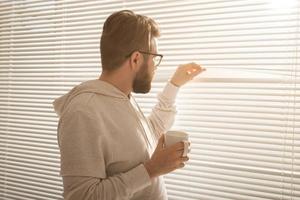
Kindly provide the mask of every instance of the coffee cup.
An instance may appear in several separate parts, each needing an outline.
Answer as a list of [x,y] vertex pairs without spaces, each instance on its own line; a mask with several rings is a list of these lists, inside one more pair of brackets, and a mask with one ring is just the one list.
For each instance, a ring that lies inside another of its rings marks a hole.
[[183,157],[188,156],[186,155],[190,152],[189,145],[189,136],[186,132],[180,131],[167,131],[165,134],[165,143],[166,147],[168,147],[176,143],[183,141],[184,143],[184,148]]

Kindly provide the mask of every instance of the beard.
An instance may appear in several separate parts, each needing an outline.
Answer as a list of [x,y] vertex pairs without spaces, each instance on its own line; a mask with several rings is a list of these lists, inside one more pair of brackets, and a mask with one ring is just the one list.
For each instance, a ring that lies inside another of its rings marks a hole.
[[148,93],[150,91],[151,87],[152,76],[151,75],[148,71],[148,66],[146,62],[144,62],[140,69],[137,73],[135,78],[133,82],[133,92],[136,93]]

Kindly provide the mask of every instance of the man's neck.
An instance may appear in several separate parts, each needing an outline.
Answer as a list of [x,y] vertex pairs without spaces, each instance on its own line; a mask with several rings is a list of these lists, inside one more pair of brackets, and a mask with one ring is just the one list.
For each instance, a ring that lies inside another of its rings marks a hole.
[[100,76],[99,79],[100,80],[107,82],[111,84],[117,88],[121,91],[129,98],[132,90],[132,86],[131,81],[126,78],[127,77],[123,75],[125,74],[119,71],[115,72],[105,72],[103,71]]

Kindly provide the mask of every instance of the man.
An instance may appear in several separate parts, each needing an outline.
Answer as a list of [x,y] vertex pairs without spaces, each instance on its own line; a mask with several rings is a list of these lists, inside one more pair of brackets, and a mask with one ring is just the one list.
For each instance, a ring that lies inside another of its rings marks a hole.
[[145,118],[130,92],[141,93],[148,93],[151,88],[151,82],[155,71],[163,56],[157,53],[156,38],[160,36],[157,24],[150,18],[136,14],[128,10],[124,10],[112,14],[104,23],[100,46],[102,67],[102,73],[99,79],[86,81],[75,87],[69,92],[53,102],[55,110],[60,118],[58,128],[58,139],[61,155],[61,174],[63,178],[64,192],[63,197],[68,200],[167,200],[167,195],[163,180],[161,176],[182,167],[189,157],[182,157],[184,147],[182,141],[167,148],[164,145],[164,134],[172,125],[176,111],[174,103],[178,88],[193,78],[203,70],[199,65],[193,63],[179,66],[174,74],[162,92],[158,96],[158,102],[149,117]]

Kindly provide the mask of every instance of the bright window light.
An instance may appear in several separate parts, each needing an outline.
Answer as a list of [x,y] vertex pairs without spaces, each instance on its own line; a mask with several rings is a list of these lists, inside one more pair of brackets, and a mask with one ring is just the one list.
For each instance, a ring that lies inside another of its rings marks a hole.
[[283,9],[293,8],[297,6],[298,2],[298,0],[270,0],[271,7],[274,9],[285,10]]

